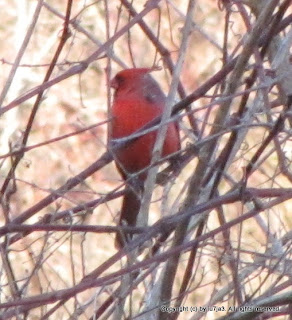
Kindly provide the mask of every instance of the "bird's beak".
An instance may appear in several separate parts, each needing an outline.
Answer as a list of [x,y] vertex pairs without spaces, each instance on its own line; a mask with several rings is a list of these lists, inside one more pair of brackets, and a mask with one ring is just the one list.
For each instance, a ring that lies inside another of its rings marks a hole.
[[110,82],[110,87],[116,89],[118,88],[118,82],[116,78],[113,78]]

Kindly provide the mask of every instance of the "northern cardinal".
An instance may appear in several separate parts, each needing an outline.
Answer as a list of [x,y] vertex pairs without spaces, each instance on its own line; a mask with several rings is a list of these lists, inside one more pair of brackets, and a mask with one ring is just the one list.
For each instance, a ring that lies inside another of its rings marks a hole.
[[[134,68],[130,69],[126,69],[118,73],[110,82],[111,87],[115,89],[113,105],[112,106],[112,120],[110,134],[110,139],[115,139],[129,136],[141,128],[155,118],[162,115],[165,105],[166,98],[156,81],[148,74],[154,69],[148,68]],[[153,147],[156,141],[157,131],[153,131],[132,141],[126,147],[118,149],[114,153],[115,162],[118,170],[125,181],[128,180],[130,174],[136,173],[150,165],[151,161]],[[148,173],[145,172],[138,175],[136,179],[130,179],[127,183],[121,211],[119,225],[135,226],[141,203],[141,197],[143,190],[143,185]],[[177,123],[169,123],[162,151],[162,157],[172,154],[180,149],[180,141],[178,127]],[[124,234],[118,233],[116,239],[115,244],[117,248],[123,247],[127,240]]]

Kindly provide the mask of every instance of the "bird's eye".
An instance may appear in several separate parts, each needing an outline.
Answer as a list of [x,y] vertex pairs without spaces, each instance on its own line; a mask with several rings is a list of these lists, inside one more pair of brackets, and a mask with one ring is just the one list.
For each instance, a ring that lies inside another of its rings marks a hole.
[[110,85],[111,87],[117,90],[117,88],[118,90],[123,83],[124,81],[125,80],[123,76],[119,75],[117,75],[111,80]]
[[125,79],[122,75],[118,75],[115,77],[116,81],[120,84],[119,85],[123,83],[125,80]]

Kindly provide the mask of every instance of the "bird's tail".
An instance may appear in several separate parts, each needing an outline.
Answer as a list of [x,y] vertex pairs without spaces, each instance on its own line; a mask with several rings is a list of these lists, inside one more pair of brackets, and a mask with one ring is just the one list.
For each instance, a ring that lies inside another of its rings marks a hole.
[[[131,186],[127,186],[125,192],[123,200],[120,218],[119,222],[119,226],[136,226],[137,217],[140,209],[141,203],[141,191],[134,190]],[[117,233],[115,241],[115,245],[117,249],[123,248],[128,241],[132,238],[132,235],[126,233],[121,230]]]

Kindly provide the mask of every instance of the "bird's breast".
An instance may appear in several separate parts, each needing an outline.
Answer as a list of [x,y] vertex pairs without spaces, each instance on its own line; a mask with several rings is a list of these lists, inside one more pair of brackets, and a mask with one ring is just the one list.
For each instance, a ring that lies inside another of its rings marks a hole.
[[152,103],[147,103],[143,101],[135,100],[129,100],[125,101],[116,101],[113,106],[112,111],[113,120],[112,125],[112,134],[113,138],[118,138],[127,136],[135,132],[154,119],[162,114],[162,108]]

